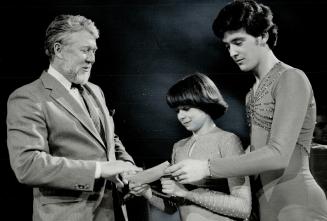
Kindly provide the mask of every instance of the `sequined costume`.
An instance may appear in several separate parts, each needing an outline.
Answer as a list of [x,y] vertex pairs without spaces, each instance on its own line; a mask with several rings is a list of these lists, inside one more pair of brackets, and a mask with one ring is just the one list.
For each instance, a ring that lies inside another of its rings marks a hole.
[[264,77],[255,92],[251,89],[246,98],[248,122],[251,129],[251,153],[235,158],[210,160],[210,171],[214,177],[226,177],[250,175],[256,174],[256,194],[259,200],[261,221],[300,221],[327,220],[327,206],[325,194],[315,181],[309,169],[309,156],[312,137],[315,124],[316,110],[314,95],[310,84],[304,73],[279,61]]
[[[164,211],[173,211],[179,208],[180,216],[182,221],[219,221],[242,220],[246,219],[249,215],[251,210],[251,195],[248,178],[240,177],[225,179],[206,179],[191,185],[184,185],[191,192],[183,199],[163,199],[154,195],[150,201],[154,205]],[[172,162],[175,163],[187,158],[198,159],[205,159],[218,157],[220,158],[235,155],[239,155],[243,153],[242,146],[238,137],[231,133],[222,130],[218,128],[215,128],[208,133],[203,135],[189,137],[178,142],[174,145],[172,157]]]

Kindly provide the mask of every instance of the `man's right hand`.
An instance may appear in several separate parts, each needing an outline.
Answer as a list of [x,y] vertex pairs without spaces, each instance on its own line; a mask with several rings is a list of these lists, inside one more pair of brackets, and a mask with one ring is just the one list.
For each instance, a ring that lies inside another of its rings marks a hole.
[[143,169],[134,165],[129,162],[121,161],[122,160],[115,160],[117,161],[103,162],[100,163],[101,171],[101,177],[107,179],[112,180],[110,179],[115,179],[116,175],[120,174],[124,172],[138,172],[143,170]]

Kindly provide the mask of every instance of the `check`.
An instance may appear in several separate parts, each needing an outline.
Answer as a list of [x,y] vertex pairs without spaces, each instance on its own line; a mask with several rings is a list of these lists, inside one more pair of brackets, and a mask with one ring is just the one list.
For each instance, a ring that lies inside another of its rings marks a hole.
[[139,172],[135,174],[130,175],[126,177],[129,182],[131,182],[139,184],[144,184],[153,182],[157,180],[161,177],[165,175],[164,170],[171,164],[167,161],[150,168]]

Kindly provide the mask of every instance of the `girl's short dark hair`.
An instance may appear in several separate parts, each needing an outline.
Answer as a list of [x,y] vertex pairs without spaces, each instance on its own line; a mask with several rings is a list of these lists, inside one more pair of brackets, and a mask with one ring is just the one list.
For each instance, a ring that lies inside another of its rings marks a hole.
[[188,106],[200,109],[210,115],[213,119],[217,119],[225,113],[229,105],[226,103],[217,87],[211,79],[207,76],[203,74],[199,73],[195,73],[179,81],[170,88],[167,93],[166,98],[168,105],[172,108],[176,108],[180,106]]
[[269,37],[268,42],[267,42],[270,48],[275,47],[277,43],[278,31],[277,25],[273,21],[273,14],[271,10],[268,6],[264,5],[253,0],[234,0],[234,1],[226,5],[219,13],[213,23],[212,28],[215,34],[219,39],[223,39],[225,31],[234,31],[238,30],[242,28],[249,34],[255,37],[263,35],[264,33],[268,33]]

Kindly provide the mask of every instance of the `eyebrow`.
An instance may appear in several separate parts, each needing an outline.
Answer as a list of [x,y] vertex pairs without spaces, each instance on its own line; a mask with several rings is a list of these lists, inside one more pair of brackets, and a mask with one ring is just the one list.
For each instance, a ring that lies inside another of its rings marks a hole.
[[234,43],[238,41],[244,41],[245,39],[245,37],[237,37],[233,38],[230,42],[222,41],[224,44]]
[[246,39],[244,37],[237,37],[231,40],[233,41],[230,42],[243,41]]

